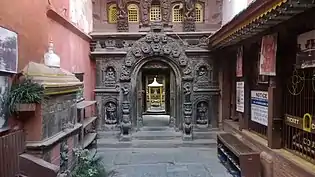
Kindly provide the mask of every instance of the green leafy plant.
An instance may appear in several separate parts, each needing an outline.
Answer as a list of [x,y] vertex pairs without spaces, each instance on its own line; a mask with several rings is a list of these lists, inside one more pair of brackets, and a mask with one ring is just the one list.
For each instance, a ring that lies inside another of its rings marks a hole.
[[90,150],[84,149],[75,149],[74,152],[75,156],[77,159],[77,164],[76,164],[74,169],[71,173],[71,177],[108,177],[109,175],[109,173],[107,173],[104,166],[102,162],[102,157],[97,157],[96,155],[97,153],[95,152],[94,154],[89,151]]
[[24,104],[41,103],[41,102],[44,98],[44,87],[41,85],[37,83],[32,82],[30,78],[26,78],[21,81],[17,83],[13,83],[9,92],[7,100],[8,103],[9,113],[12,114],[17,112],[17,107],[16,109],[17,104]]

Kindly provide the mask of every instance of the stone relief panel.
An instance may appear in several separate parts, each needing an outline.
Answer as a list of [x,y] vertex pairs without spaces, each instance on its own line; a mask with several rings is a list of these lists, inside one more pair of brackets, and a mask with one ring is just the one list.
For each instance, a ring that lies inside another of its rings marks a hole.
[[197,63],[195,63],[194,72],[194,78],[195,76],[194,83],[194,91],[204,91],[215,88],[217,87],[214,85],[213,84],[213,66],[203,61],[197,61]]
[[191,31],[195,31],[195,8],[196,0],[184,0],[184,18],[183,27],[183,31],[187,31],[187,32]]
[[69,94],[65,95],[59,95],[51,97],[45,101],[43,108],[43,130],[42,139],[45,139],[55,135],[64,130],[68,128],[73,128],[73,127],[77,120],[76,98],[76,94]]
[[213,95],[211,93],[203,92],[205,93],[196,94],[195,92],[194,96],[193,103],[194,101],[193,112],[194,121],[197,126],[197,127],[202,128],[208,127],[212,122],[212,118],[213,119],[211,112],[212,113],[213,106],[210,105],[214,104],[211,102],[213,101],[212,99]]
[[119,89],[116,87],[119,87],[118,81],[119,81],[120,64],[123,57],[109,57],[105,58],[97,58],[96,61],[96,88],[100,88]]
[[200,101],[202,102],[197,103],[197,107],[196,109],[197,113],[196,114],[196,124],[203,125],[207,125],[208,123],[209,118],[208,109],[208,103],[204,101]]
[[105,87],[115,87],[115,86],[117,79],[117,74],[113,66],[108,66],[108,67],[103,69],[102,72],[102,80],[105,85]]
[[103,115],[104,117],[105,123],[110,125],[115,124],[119,123],[118,122],[117,103],[110,101],[108,102],[106,102],[103,106],[104,111]]
[[152,0],[141,0],[140,3],[140,8],[138,9],[141,9],[141,25],[145,27],[149,25],[150,20],[149,19],[149,11]]
[[117,1],[116,0],[118,9],[117,14],[118,12],[117,17],[117,31],[120,32],[128,32],[129,30],[128,20],[127,5],[127,0],[118,0]]

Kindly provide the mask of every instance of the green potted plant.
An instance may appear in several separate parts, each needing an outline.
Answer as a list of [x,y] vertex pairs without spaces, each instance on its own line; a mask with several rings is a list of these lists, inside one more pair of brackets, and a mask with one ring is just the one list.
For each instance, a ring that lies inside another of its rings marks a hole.
[[8,101],[9,113],[12,114],[22,112],[26,112],[35,111],[36,105],[37,103],[41,103],[43,99],[44,95],[44,90],[43,86],[37,83],[32,82],[32,80],[28,78],[24,78],[17,83],[13,83],[11,87],[10,91],[8,95]]
[[74,149],[74,154],[77,160],[76,164],[74,168],[71,173],[71,177],[106,177],[110,176],[112,172],[107,172],[102,161],[102,157],[99,156],[98,157],[96,152],[94,153],[86,149],[82,149],[81,148],[77,149]]

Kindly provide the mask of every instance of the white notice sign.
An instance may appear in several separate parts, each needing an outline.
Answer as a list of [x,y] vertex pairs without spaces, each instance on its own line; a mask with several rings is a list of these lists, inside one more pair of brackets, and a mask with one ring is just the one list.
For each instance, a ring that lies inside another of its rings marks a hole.
[[251,91],[251,120],[258,123],[263,125],[268,126],[268,92],[264,91]]
[[244,82],[236,82],[236,111],[240,112],[244,112]]

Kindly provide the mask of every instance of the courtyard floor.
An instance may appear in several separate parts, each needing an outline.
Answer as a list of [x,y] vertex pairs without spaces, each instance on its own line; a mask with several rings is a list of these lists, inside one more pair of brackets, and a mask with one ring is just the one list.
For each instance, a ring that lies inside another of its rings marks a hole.
[[219,163],[216,153],[216,148],[198,147],[179,147],[175,148],[99,148],[98,153],[104,158],[103,161],[107,169],[113,170],[113,177],[232,177],[223,165]]

